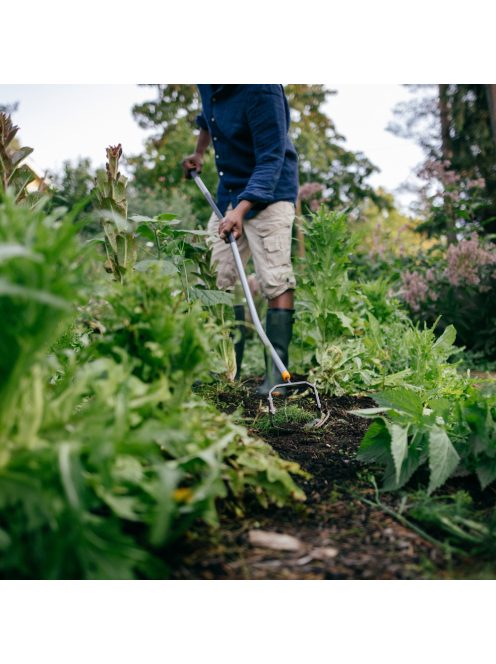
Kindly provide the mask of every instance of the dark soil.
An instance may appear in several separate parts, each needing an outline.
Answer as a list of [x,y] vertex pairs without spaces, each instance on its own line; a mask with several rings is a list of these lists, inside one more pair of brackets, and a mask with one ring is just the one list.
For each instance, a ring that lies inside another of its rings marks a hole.
[[[243,518],[226,511],[220,517],[220,528],[213,532],[201,530],[190,536],[174,553],[171,577],[178,579],[411,579],[441,577],[446,574],[447,566],[442,550],[402,525],[376,505],[370,506],[364,500],[374,501],[374,492],[366,478],[366,470],[356,459],[357,448],[369,422],[351,414],[350,410],[373,406],[370,398],[341,397],[323,400],[324,410],[330,412],[330,417],[324,429],[313,432],[290,426],[284,431],[273,430],[261,436],[284,458],[294,461],[311,474],[311,479],[298,482],[307,495],[306,503],[281,509],[275,508],[263,509],[255,503]],[[214,398],[218,406],[228,412],[240,409],[245,424],[257,422],[265,404],[253,395],[252,387],[246,386],[235,391],[215,392]],[[249,534],[254,529],[291,535],[301,542],[297,551],[283,551],[250,545]]]

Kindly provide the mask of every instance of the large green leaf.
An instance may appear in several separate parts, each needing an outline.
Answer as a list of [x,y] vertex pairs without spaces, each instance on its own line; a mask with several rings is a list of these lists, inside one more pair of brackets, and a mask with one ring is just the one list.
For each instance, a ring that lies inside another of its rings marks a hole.
[[231,293],[223,292],[225,291],[202,289],[193,287],[190,291],[191,298],[199,300],[204,306],[212,306],[221,304],[228,305],[233,305],[234,297]]
[[367,462],[387,463],[391,458],[391,445],[390,447],[391,437],[384,418],[376,418],[372,423],[361,442],[357,455],[357,457],[360,461]]
[[392,457],[385,469],[383,479],[383,490],[397,490],[406,484],[411,478],[415,472],[426,459],[426,454],[424,450],[426,443],[423,434],[413,439],[408,446],[405,459],[402,464],[399,478],[397,478],[395,465]]
[[429,458],[430,478],[428,492],[430,493],[443,484],[458,466],[460,459],[447,434],[441,427],[434,426],[429,434]]
[[421,418],[423,411],[423,404],[418,394],[405,388],[397,388],[395,389],[387,390],[374,394],[374,399],[379,405],[391,408],[411,415],[417,418]]

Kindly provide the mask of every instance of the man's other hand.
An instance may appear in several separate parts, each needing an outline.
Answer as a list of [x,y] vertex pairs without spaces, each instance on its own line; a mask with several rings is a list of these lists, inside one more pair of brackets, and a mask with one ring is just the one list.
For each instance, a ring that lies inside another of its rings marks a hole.
[[185,178],[190,178],[190,171],[194,169],[199,173],[202,171],[203,159],[202,155],[198,153],[193,153],[183,159],[182,164]]

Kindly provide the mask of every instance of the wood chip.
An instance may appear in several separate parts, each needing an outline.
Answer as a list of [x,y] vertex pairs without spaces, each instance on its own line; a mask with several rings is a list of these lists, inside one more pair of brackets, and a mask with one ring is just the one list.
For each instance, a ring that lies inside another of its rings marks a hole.
[[313,549],[310,554],[313,559],[322,560],[330,559],[335,558],[338,554],[338,549],[331,547],[318,547]]
[[258,530],[250,530],[248,534],[249,542],[253,546],[275,550],[298,552],[304,548],[304,544],[298,539],[290,535],[268,531]]

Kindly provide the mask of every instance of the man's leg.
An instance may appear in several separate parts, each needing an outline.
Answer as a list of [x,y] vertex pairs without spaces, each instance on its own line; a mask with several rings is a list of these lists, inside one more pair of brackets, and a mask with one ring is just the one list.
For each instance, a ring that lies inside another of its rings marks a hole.
[[269,308],[294,309],[294,299],[293,290],[288,290],[280,295],[268,301]]
[[[286,367],[289,359],[288,350],[292,335],[295,279],[291,263],[291,245],[292,229],[295,213],[294,205],[288,202],[279,202],[269,206],[254,218],[245,223],[245,231],[253,258],[257,275],[261,288],[269,303],[266,322],[266,334]],[[256,392],[261,395],[266,395],[274,384],[282,382],[282,376],[266,352],[266,374],[263,382]]]

